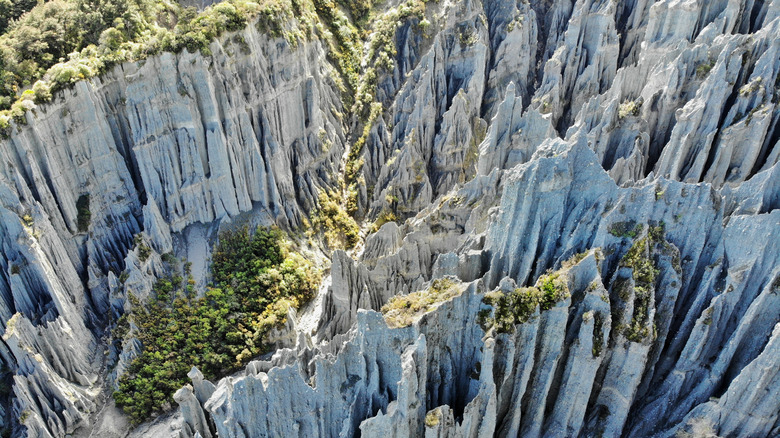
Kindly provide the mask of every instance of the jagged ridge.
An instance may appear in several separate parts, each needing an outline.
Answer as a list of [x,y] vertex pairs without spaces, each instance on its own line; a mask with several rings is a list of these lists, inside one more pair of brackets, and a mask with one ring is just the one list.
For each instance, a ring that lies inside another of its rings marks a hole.
[[[356,215],[365,219],[398,217],[367,238],[359,261],[336,251],[315,345],[302,336],[297,350],[282,350],[278,358],[248,367],[247,378],[221,381],[211,398],[195,386],[196,401],[181,391],[186,434],[206,434],[209,415],[222,437],[292,426],[290,408],[323,413],[297,429],[325,436],[388,432],[450,436],[497,433],[641,435],[668,434],[703,424],[719,434],[777,435],[777,320],[778,247],[765,237],[778,234],[778,69],[780,6],[777,2],[659,2],[563,1],[485,1],[426,3],[425,26],[418,16],[408,16],[393,34],[396,56],[390,70],[377,69],[376,98],[384,107],[379,116],[346,124],[336,80],[322,44],[315,39],[293,51],[283,39],[270,39],[251,28],[241,33],[250,54],[228,36],[212,44],[213,59],[185,54],[151,58],[143,65],[129,64],[64,93],[64,99],[27,115],[29,124],[2,143],[0,169],[1,228],[0,314],[6,322],[0,354],[14,374],[15,411],[32,433],[62,435],[87,424],[89,413],[101,404],[102,362],[95,355],[108,309],[121,309],[128,287],[143,295],[159,270],[159,256],[184,241],[185,253],[208,239],[199,226],[255,208],[292,230],[314,208],[319,188],[337,188],[340,159],[358,133],[367,132],[356,187]],[[485,291],[528,284],[575,253],[598,247],[606,253],[600,272],[585,271],[609,296],[609,310],[575,285],[571,299],[508,334],[483,341],[477,318]],[[374,313],[394,295],[414,292],[445,273],[470,284],[468,291],[406,330],[389,331]],[[651,294],[637,294],[630,268],[619,263],[636,238],[662,222],[670,250],[652,253],[657,273]],[[600,357],[586,344],[597,323],[587,313],[600,314],[605,343]],[[77,200],[89,193],[90,234],[79,234]],[[132,248],[132,236],[142,230],[155,252],[143,262]],[[248,406],[266,406],[268,417],[245,418]],[[293,405],[287,388],[295,388],[308,404]],[[137,347],[125,344],[117,372]],[[379,371],[351,370],[355,362],[376,365]],[[459,360],[434,359],[449,347]],[[754,392],[752,381],[763,381],[766,393]],[[540,345],[519,356],[517,345]],[[116,276],[124,268],[130,274],[122,286]],[[436,318],[449,318],[440,326],[428,327]],[[451,315],[442,314],[450,306],[461,306]]]

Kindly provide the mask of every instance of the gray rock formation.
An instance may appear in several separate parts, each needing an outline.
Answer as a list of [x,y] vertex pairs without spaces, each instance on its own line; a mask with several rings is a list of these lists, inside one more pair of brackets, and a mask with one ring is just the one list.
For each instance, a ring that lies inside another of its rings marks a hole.
[[[108,331],[129,305],[128,294],[145,299],[164,270],[163,255],[172,252],[190,258],[199,288],[208,282],[208,251],[222,222],[276,223],[288,231],[301,231],[323,188],[340,192],[347,153],[363,131],[367,133],[354,189],[365,238],[356,251],[330,254],[330,279],[313,333],[304,333],[293,314],[270,340],[278,349],[270,359],[254,361],[237,374],[211,383],[195,368],[189,374],[193,384],[177,392],[178,412],[136,429],[135,436],[230,437],[279,436],[676,436],[780,436],[780,292],[780,95],[780,1],[443,0],[424,4],[425,16],[401,19],[391,38],[393,62],[376,70],[375,94],[384,111],[367,126],[344,105],[331,49],[319,31],[295,48],[250,26],[211,43],[212,54],[164,54],[123,66],[57,94],[53,103],[37,107],[0,145],[0,357],[13,390],[0,415],[17,436],[126,436],[127,430],[110,430],[105,398],[142,346],[131,336],[113,344]],[[571,297],[545,307],[505,332],[487,324],[496,313],[483,296],[532,285],[551,268],[565,277]],[[459,295],[433,305],[409,327],[390,328],[378,311],[394,297],[428,289],[437,278],[457,281]],[[403,8],[407,2],[387,2],[376,9]]]
[[[579,145],[556,157],[538,158],[509,172],[481,250],[489,260],[480,277],[461,295],[439,306],[408,328],[389,329],[375,312],[354,311],[356,326],[347,333],[348,340],[335,357],[329,352],[299,353],[298,360],[256,375],[221,381],[205,408],[216,421],[224,424],[219,436],[252,436],[282,433],[282,428],[309,416],[292,413],[281,422],[277,416],[296,399],[314,401],[302,409],[321,413],[299,429],[315,436],[353,435],[359,422],[361,432],[374,436],[420,436],[423,425],[431,436],[538,435],[631,435],[672,434],[693,417],[742,436],[770,435],[777,419],[776,368],[765,365],[771,354],[773,330],[780,314],[777,300],[778,250],[774,242],[747,249],[743,243],[747,233],[772,235],[780,231],[777,213],[725,215],[721,195],[708,186],[649,179],[637,187],[619,188],[601,167],[595,153]],[[485,332],[478,321],[485,289],[510,290],[563,263],[572,297],[516,327],[512,334]],[[463,244],[458,251],[439,256],[432,271],[465,271],[452,262],[483,259],[462,257],[474,250]],[[738,413],[733,420],[723,420],[731,414],[709,400],[725,391],[724,397],[741,397],[740,413],[757,411],[753,421]],[[371,281],[371,271],[361,263],[352,266],[359,274],[337,288],[364,290]],[[631,262],[634,249],[641,248],[641,258],[654,273],[650,284],[642,284],[641,266]],[[745,388],[743,381],[766,381],[766,391]],[[323,391],[344,404],[332,406],[319,401]],[[385,384],[391,377],[394,385],[369,389],[374,398],[365,395],[366,385]],[[576,257],[573,267],[566,259],[593,246],[602,248]],[[372,370],[398,370],[394,376],[372,374]],[[423,221],[442,213],[437,207]],[[432,419],[422,420],[421,405]]]
[[[125,269],[129,274],[127,285],[137,293],[150,290],[154,277],[145,277],[134,272],[160,273],[154,266],[155,259],[140,261],[132,252],[134,234],[144,230],[148,244],[159,254],[172,251],[171,235],[194,223],[211,223],[254,209],[267,210],[282,227],[298,227],[303,214],[313,209],[319,188],[333,187],[344,145],[341,100],[320,42],[314,41],[293,49],[282,39],[271,39],[252,26],[240,33],[242,39],[226,37],[212,44],[213,57],[204,58],[198,54],[165,54],[140,63],[123,64],[102,77],[76,84],[51,103],[27,114],[28,124],[17,128],[0,148],[0,246],[0,307],[2,334],[9,339],[0,348],[3,363],[16,374],[14,416],[24,418],[29,436],[60,436],[86,424],[101,387],[102,347],[98,341],[109,314],[123,308],[125,296],[116,294],[116,277]],[[15,327],[12,331],[7,323],[15,313]],[[122,353],[128,360],[134,347]]]

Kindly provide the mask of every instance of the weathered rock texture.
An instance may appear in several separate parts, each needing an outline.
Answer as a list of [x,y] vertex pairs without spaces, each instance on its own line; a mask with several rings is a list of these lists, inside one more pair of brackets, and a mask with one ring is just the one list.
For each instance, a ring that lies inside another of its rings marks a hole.
[[[679,433],[730,436],[780,436],[780,204],[780,1],[443,0],[426,4],[426,19],[406,18],[395,31],[392,69],[378,69],[375,95],[385,110],[368,128],[357,181],[357,216],[366,219],[397,217],[366,237],[360,253],[335,252],[317,333],[300,333],[298,344],[213,385],[193,369],[193,385],[178,392],[181,436],[251,437],[256,436],[671,436]],[[167,54],[119,67],[99,79],[80,83],[34,114],[0,146],[0,356],[13,377],[13,403],[4,413],[26,419],[14,432],[37,437],[89,432],[91,415],[103,403],[100,393],[140,350],[136,341],[106,351],[104,330],[125,305],[128,290],[143,297],[162,268],[160,255],[172,250],[177,240],[208,241],[194,229],[248,212],[265,215],[288,229],[297,229],[314,208],[319,188],[338,188],[344,152],[363,130],[360,120],[347,120],[326,47],[315,38],[293,50],[283,39],[271,39],[251,28],[212,44],[213,57]],[[541,274],[588,250],[587,255],[564,267],[572,297],[503,334],[479,324],[491,308],[481,300],[486,292],[534,284]],[[404,328],[389,329],[377,312],[392,296],[414,292],[445,276],[459,279],[463,292]],[[153,254],[142,262],[132,237],[139,232]],[[105,371],[104,349],[117,368]]]
[[[424,424],[421,409],[440,420],[424,432],[433,436],[594,436],[641,436],[673,433],[693,419],[738,436],[771,436],[778,431],[778,367],[769,365],[780,314],[778,291],[780,251],[776,242],[758,238],[780,233],[779,211],[745,213],[729,211],[729,206],[743,203],[742,193],[725,195],[706,185],[692,185],[664,180],[644,180],[635,187],[619,188],[599,164],[598,157],[585,146],[576,146],[554,157],[538,158],[505,174],[501,197],[481,199],[498,205],[489,214],[469,206],[468,192],[482,181],[469,182],[445,204],[422,212],[410,226],[427,229],[443,215],[457,218],[459,209],[471,212],[465,226],[466,240],[452,252],[438,255],[432,265],[406,258],[418,267],[407,271],[456,276],[470,284],[465,293],[424,316],[410,328],[389,330],[374,311],[363,311],[392,290],[407,292],[403,279],[387,284],[380,268],[408,251],[417,253],[421,245],[414,232],[377,262],[355,263],[335,257],[331,307],[324,307],[324,319],[332,321],[323,337],[355,323],[335,358],[330,346],[342,344],[343,335],[336,335],[323,352],[298,349],[294,361],[265,366],[262,372],[220,381],[214,395],[204,405],[223,437],[276,435],[296,420],[309,436],[353,435],[358,429],[372,436],[420,436]],[[567,270],[571,298],[521,324],[510,334],[485,333],[478,323],[484,290],[512,290],[516,284],[533,283],[537,276],[589,248],[597,248]],[[626,253],[647,241],[643,256],[655,272],[651,285],[641,285]],[[301,412],[277,420],[284,407],[297,406],[295,400],[312,400]],[[735,397],[741,401],[738,411],[723,410]],[[489,221],[482,233],[468,224]],[[323,393],[332,395],[330,402],[318,401]],[[314,419],[303,412],[319,412]]]
[[[113,297],[119,273],[127,268],[129,289],[142,296],[150,290],[159,256],[142,261],[131,250],[135,233],[145,232],[145,243],[161,254],[172,250],[171,235],[193,224],[223,220],[253,209],[266,211],[282,226],[294,229],[314,206],[319,189],[333,187],[344,148],[341,95],[330,77],[332,69],[319,42],[313,41],[293,49],[282,39],[269,39],[252,25],[238,35],[212,44],[213,57],[185,53],[151,58],[144,63],[124,64],[99,79],[78,83],[54,102],[28,114],[28,125],[19,127],[0,147],[0,247],[0,311],[4,341],[0,346],[0,357],[15,375],[13,415],[23,418],[29,436],[65,435],[87,422],[102,381],[103,349],[99,339],[108,320],[120,313],[126,297]],[[78,199],[87,199],[85,210],[78,212]]]

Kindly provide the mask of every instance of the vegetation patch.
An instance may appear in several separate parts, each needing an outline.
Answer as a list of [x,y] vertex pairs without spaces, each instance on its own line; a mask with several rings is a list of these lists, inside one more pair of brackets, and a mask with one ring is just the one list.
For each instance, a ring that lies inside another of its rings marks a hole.
[[440,409],[437,408],[430,411],[426,414],[425,421],[425,426],[429,428],[435,427],[440,423],[441,415]]
[[12,336],[14,331],[15,331],[15,327],[19,320],[22,316],[20,312],[16,312],[6,323],[6,327],[5,332],[2,337],[3,340],[8,340]]
[[516,28],[521,29],[524,21],[525,16],[521,15],[518,15],[518,16],[508,23],[507,24],[506,28],[506,32],[509,33],[513,31]]
[[348,108],[353,101],[353,94],[356,89],[360,74],[360,64],[361,42],[359,31],[350,21],[333,0],[313,0],[314,8],[324,24],[321,23],[316,27],[329,45],[329,51],[328,55],[338,66],[342,76],[347,79],[348,88],[342,90],[342,97]]
[[478,38],[473,28],[467,25],[461,25],[458,29],[458,34],[459,42],[462,47],[468,47],[473,45],[477,43]]
[[515,326],[529,321],[539,307],[540,312],[550,310],[558,303],[570,297],[566,275],[562,270],[543,275],[538,279],[536,285],[532,287],[517,288],[508,293],[497,290],[486,294],[483,302],[493,307],[493,317],[485,315],[481,322],[486,329],[495,328],[498,333],[509,333],[514,331]]
[[396,222],[398,219],[396,215],[392,211],[384,209],[380,212],[372,226],[370,231],[374,232],[378,231],[383,225],[389,222]]
[[594,317],[593,340],[592,354],[594,358],[599,357],[603,349],[604,345],[604,339],[603,341],[604,334],[603,327],[604,319],[601,313],[595,311]]
[[142,233],[139,233],[134,236],[134,247],[137,251],[138,258],[142,263],[147,261],[151,255],[152,251],[151,247],[145,243]]
[[[590,251],[583,251],[585,252],[577,253],[569,259],[561,263],[561,267],[565,269],[572,267],[580,262],[586,258]],[[597,257],[600,252],[600,248],[598,248],[594,251],[596,251]]]
[[703,320],[703,324],[706,325],[711,325],[711,324],[713,320],[713,313],[714,309],[713,307],[709,307],[704,313],[705,317]]
[[178,3],[159,0],[81,0],[13,1],[9,12],[7,0],[0,0],[0,108],[0,130],[7,135],[10,122],[25,123],[24,113],[38,104],[49,101],[55,92],[79,81],[98,75],[123,62],[141,60],[161,52],[198,51],[210,56],[209,43],[225,32],[243,29],[250,20],[258,19],[258,28],[274,36],[284,36],[293,47],[311,34],[316,16],[311,3],[304,0],[222,0],[199,13],[196,9],[183,7]]
[[[649,317],[650,311],[649,306],[651,297],[654,292],[655,282],[659,272],[653,255],[659,250],[666,251],[672,247],[665,239],[663,224],[656,226],[650,227],[647,236],[636,241],[621,260],[620,266],[631,268],[634,285],[633,316],[630,323],[625,329],[625,335],[628,340],[634,342],[641,342],[651,336],[651,331]],[[620,298],[626,302],[630,296],[625,286],[626,293],[621,293]]]
[[332,249],[350,249],[354,247],[359,240],[359,235],[360,229],[356,222],[345,210],[340,203],[339,196],[334,192],[328,192],[324,191],[319,193],[319,210],[311,217],[311,224],[313,227],[313,231],[323,233],[325,237],[328,247]]
[[740,88],[739,91],[740,96],[746,97],[754,93],[759,90],[763,81],[761,76],[755,78]]
[[625,101],[619,105],[618,110],[618,116],[621,120],[627,117],[632,116],[638,116],[642,105],[639,101]]
[[711,70],[714,66],[716,61],[711,59],[708,63],[703,63],[697,66],[696,71],[696,77],[701,80],[705,79],[709,74]]
[[352,110],[362,124],[363,128],[360,135],[354,143],[349,152],[345,172],[345,180],[349,188],[356,193],[353,187],[358,183],[358,175],[363,165],[361,157],[363,148],[370,134],[371,128],[383,111],[382,103],[376,101],[376,88],[378,79],[382,71],[393,71],[397,50],[395,46],[395,37],[397,29],[408,20],[416,18],[421,26],[425,23],[431,24],[425,20],[426,0],[408,0],[396,7],[386,12],[373,23],[371,37],[367,44],[368,48],[363,62],[366,67],[355,84],[356,97]]
[[435,279],[428,289],[416,292],[406,295],[393,296],[381,309],[385,320],[389,327],[396,328],[409,326],[422,315],[433,309],[439,304],[461,294],[463,290],[455,280],[448,278]]
[[363,29],[369,20],[369,13],[374,3],[374,0],[338,0],[339,4],[348,10],[352,18],[353,22]]
[[644,231],[644,225],[636,223],[632,221],[623,221],[619,222],[615,222],[609,226],[608,231],[612,236],[623,238],[635,238],[639,235]]
[[78,232],[82,233],[87,232],[91,221],[90,202],[90,194],[82,194],[78,199],[76,203],[77,215],[77,226]]
[[[139,339],[143,346],[142,352],[131,364],[127,372],[119,380],[119,389],[113,394],[116,402],[129,416],[133,424],[139,424],[153,415],[171,409],[174,392],[188,382],[187,372],[195,365],[209,378],[218,378],[241,368],[251,359],[268,350],[263,340],[268,331],[284,324],[290,307],[297,308],[311,299],[315,292],[320,278],[320,271],[298,254],[290,251],[281,231],[261,228],[250,234],[247,228],[222,233],[214,250],[212,270],[215,287],[207,289],[201,298],[194,289],[186,264],[184,272],[186,279],[177,273],[158,280],[154,286],[154,297],[144,304],[131,293],[129,297],[132,309],[127,318],[139,329],[131,334]],[[121,317],[114,334],[124,336],[127,332]]]

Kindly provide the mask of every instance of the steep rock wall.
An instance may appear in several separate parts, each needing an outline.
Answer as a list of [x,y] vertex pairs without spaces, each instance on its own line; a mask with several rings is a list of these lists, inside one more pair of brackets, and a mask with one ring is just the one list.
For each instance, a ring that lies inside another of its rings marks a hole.
[[[479,436],[520,434],[524,436],[640,436],[673,434],[702,422],[716,433],[732,433],[742,436],[770,436],[777,431],[777,367],[765,367],[773,350],[780,307],[777,297],[779,251],[776,242],[758,238],[779,233],[778,211],[739,213],[726,211],[728,203],[741,203],[740,196],[723,201],[723,195],[709,186],[650,179],[632,188],[619,188],[601,167],[596,154],[582,145],[508,170],[499,199],[483,199],[498,206],[488,223],[478,258],[472,245],[461,245],[453,253],[437,255],[431,275],[478,276],[460,296],[442,304],[408,328],[388,329],[376,313],[356,310],[361,307],[379,308],[365,291],[382,287],[381,277],[371,274],[372,261],[342,265],[340,274],[334,270],[334,296],[339,288],[348,290],[351,307],[334,316],[342,328],[346,317],[355,322],[339,352],[300,350],[291,362],[270,364],[261,372],[220,381],[214,396],[204,404],[222,436],[250,436],[276,433],[305,417],[307,422],[339,425],[338,431],[310,425],[304,429],[315,436],[352,436],[358,429],[371,436],[417,436],[422,429],[432,436]],[[511,334],[485,333],[478,322],[485,290],[513,290],[516,284],[529,284],[548,268],[563,265],[572,297],[518,325]],[[641,286],[628,254],[649,238],[646,259],[656,273],[651,283]],[[286,413],[293,399],[315,400],[309,392],[331,396],[347,405],[331,408],[323,401],[305,410],[322,413],[313,417]],[[411,231],[399,248],[388,246],[388,260],[418,245]],[[423,227],[448,208],[434,206],[417,225]],[[736,397],[748,404],[731,413],[723,409]],[[579,252],[598,247],[602,249],[575,258],[576,265],[563,263]],[[747,381],[767,382],[760,392],[745,387]],[[402,370],[391,376],[373,376],[371,370]],[[372,398],[362,392],[377,382],[384,387],[368,390]],[[370,362],[351,371],[350,364]],[[472,215],[481,216],[484,209],[474,208]],[[745,239],[758,243],[753,247],[744,246]],[[339,287],[335,278],[350,278]],[[330,342],[341,346],[341,334]],[[749,422],[741,415],[755,411]],[[425,282],[400,293],[427,286]],[[455,195],[465,195],[471,183]],[[362,341],[368,334],[377,342]],[[467,224],[465,234],[476,232]],[[258,416],[249,413],[274,412]]]
[[[704,428],[725,435],[778,435],[777,322],[778,246],[770,237],[778,234],[780,134],[778,101],[780,4],[776,1],[474,1],[427,3],[425,25],[416,17],[403,21],[392,38],[396,54],[391,71],[378,71],[376,97],[385,110],[369,127],[358,185],[358,215],[369,220],[388,212],[398,217],[368,236],[356,261],[343,251],[333,254],[332,278],[314,340],[302,335],[297,350],[281,350],[272,361],[254,363],[240,376],[219,381],[213,395],[205,395],[196,372],[192,389],[178,392],[185,435],[249,436],[265,433],[320,435],[474,436],[479,435],[666,435]],[[283,39],[270,39],[252,27],[211,44],[212,56],[167,54],[119,67],[99,78],[77,84],[51,104],[36,108],[0,147],[0,325],[3,331],[0,356],[13,373],[15,404],[7,413],[24,418],[28,435],[56,436],[89,429],[90,412],[99,409],[105,376],[120,373],[140,347],[131,341],[109,354],[118,368],[104,371],[104,327],[124,304],[124,291],[147,294],[177,233],[253,210],[295,230],[314,206],[319,188],[337,188],[341,162],[350,138],[334,70],[317,38],[294,49]],[[477,322],[483,292],[526,285],[575,254],[600,246],[603,260],[593,254],[570,270],[572,298],[509,333],[486,336]],[[394,295],[411,293],[446,275],[462,280],[466,291],[406,329],[388,329],[375,312]],[[637,240],[662,225],[663,241],[647,251],[658,273],[648,295],[621,261]],[[134,234],[155,250],[145,261],[132,249]],[[117,276],[125,268],[130,274],[121,288]],[[763,382],[765,393],[755,392],[753,382]]]
[[[252,26],[211,44],[212,57],[187,53],[162,55],[115,67],[109,74],[76,84],[51,103],[27,113],[27,125],[18,126],[0,148],[0,210],[3,232],[0,236],[0,313],[4,342],[0,348],[3,363],[16,374],[14,415],[24,415],[28,433],[61,436],[85,424],[102,380],[102,328],[124,303],[111,298],[118,274],[126,268],[126,257],[136,233],[145,231],[160,254],[171,250],[170,236],[192,224],[219,221],[253,209],[265,210],[285,229],[300,226],[302,216],[314,208],[319,189],[334,187],[345,145],[340,92],[331,78],[333,72],[319,41],[303,42],[295,49],[283,39],[272,39]],[[15,313],[13,329],[6,324]]]

